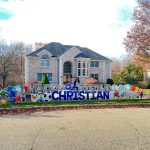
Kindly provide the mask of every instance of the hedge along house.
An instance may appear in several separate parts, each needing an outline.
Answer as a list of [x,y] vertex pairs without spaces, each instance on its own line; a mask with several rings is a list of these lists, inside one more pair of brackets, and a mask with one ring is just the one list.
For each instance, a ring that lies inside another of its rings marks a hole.
[[59,43],[57,43],[53,42],[31,53],[26,56],[25,71],[25,81],[26,83],[36,81],[40,82],[42,79],[42,73],[46,73],[51,84],[56,85],[62,85],[68,82],[71,82],[72,77],[79,77],[80,83],[81,84],[83,84],[85,79],[92,77],[98,80],[103,83],[106,83],[107,79],[112,77],[111,76],[111,60],[87,48],[84,48],[79,46],[63,45]]

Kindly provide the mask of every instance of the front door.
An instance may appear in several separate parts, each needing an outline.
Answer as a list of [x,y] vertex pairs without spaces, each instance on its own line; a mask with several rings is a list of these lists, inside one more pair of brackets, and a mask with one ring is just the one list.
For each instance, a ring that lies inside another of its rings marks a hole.
[[63,83],[65,84],[69,82],[71,82],[72,76],[72,66],[71,62],[68,62],[68,61],[64,63],[63,70]]

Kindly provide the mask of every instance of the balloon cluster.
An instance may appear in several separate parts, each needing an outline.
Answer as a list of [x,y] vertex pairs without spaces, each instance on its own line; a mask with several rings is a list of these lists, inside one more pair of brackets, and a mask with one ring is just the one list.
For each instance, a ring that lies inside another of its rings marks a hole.
[[24,87],[20,85],[15,85],[17,86],[9,86],[4,89],[3,88],[0,92],[0,104],[5,105],[5,104],[10,102],[12,103],[16,103],[23,102],[24,97],[22,96],[25,96],[21,93],[27,94],[29,90],[28,86],[26,84]]
[[118,88],[119,93],[121,97],[130,97],[135,98],[139,96],[139,95],[142,91],[142,89],[136,86],[128,84],[124,85],[119,85]]

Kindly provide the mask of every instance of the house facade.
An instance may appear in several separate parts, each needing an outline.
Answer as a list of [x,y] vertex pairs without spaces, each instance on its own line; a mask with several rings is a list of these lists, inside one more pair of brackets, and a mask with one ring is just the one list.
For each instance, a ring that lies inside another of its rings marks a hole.
[[79,77],[80,83],[81,84],[85,83],[84,82],[86,78],[92,77],[98,80],[103,83],[106,83],[107,79],[112,77],[111,76],[111,60],[87,48],[85,48],[78,46],[65,45],[58,43],[53,42],[31,53],[26,56],[25,69],[25,82],[27,83],[36,81],[40,82],[42,79],[42,73],[46,73],[51,84],[58,85],[62,85],[68,82],[71,82],[72,77]]

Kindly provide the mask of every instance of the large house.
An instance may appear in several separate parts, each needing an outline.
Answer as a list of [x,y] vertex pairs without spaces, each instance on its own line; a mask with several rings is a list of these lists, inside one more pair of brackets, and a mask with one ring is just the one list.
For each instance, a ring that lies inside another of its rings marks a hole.
[[25,82],[41,81],[42,79],[42,73],[46,73],[51,84],[58,85],[62,85],[66,83],[71,81],[72,77],[79,77],[80,83],[83,84],[85,79],[92,77],[98,80],[103,83],[106,83],[107,79],[112,77],[111,76],[111,60],[87,48],[82,47],[78,46],[64,45],[60,43],[57,43],[53,42],[31,53],[26,56],[25,77]]

